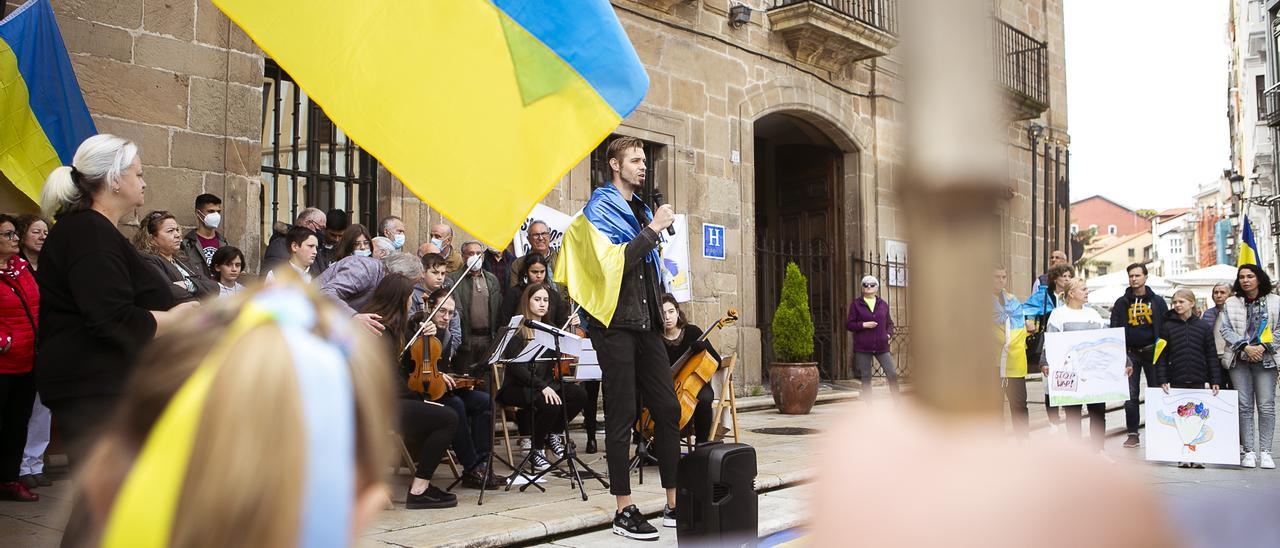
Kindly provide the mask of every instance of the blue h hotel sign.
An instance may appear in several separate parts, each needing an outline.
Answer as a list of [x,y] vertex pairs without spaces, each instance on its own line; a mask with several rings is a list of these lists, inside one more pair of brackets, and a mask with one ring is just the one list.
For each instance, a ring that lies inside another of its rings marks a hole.
[[703,223],[703,257],[709,259],[726,260],[726,233],[725,226]]

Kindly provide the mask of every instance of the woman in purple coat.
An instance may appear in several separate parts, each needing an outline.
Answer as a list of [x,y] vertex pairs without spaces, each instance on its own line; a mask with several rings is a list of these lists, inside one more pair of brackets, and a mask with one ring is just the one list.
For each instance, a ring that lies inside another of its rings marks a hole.
[[862,385],[862,398],[869,400],[871,395],[872,359],[877,360],[887,377],[891,393],[898,394],[897,373],[890,351],[889,340],[893,325],[887,302],[877,296],[879,284],[876,277],[869,275],[862,278],[862,296],[851,303],[845,327],[853,333],[854,362],[861,375]]

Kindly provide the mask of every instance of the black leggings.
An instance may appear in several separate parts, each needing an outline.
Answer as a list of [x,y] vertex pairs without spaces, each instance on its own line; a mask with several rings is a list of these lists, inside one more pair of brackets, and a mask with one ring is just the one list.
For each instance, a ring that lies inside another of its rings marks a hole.
[[442,405],[410,399],[400,399],[400,431],[409,450],[414,453],[417,463],[415,477],[429,480],[444,457],[445,453],[453,441],[459,418],[453,410]]
[[697,443],[704,443],[709,441],[712,433],[712,428],[714,392],[709,382],[697,393],[697,403],[692,416],[695,437]]
[[119,399],[119,395],[94,395],[62,399],[44,402],[50,408],[60,438],[67,453],[71,468],[75,471],[82,464],[113,415]]

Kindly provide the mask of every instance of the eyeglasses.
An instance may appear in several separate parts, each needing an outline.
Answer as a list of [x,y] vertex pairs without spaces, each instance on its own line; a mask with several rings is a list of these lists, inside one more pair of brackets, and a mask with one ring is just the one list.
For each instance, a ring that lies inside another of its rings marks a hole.
[[19,239],[19,234],[15,231],[8,231],[4,232],[0,232],[0,237],[7,239],[15,240]]
[[862,286],[864,288],[873,288],[878,287],[878,284],[872,283],[863,283]]
[[538,239],[548,238],[551,234],[548,232],[540,232],[538,233],[531,233],[527,236],[531,239],[537,238]]

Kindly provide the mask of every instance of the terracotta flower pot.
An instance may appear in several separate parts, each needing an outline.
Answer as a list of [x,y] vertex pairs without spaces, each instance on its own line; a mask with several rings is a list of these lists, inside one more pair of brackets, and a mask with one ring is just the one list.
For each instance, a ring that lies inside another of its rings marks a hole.
[[803,362],[799,363],[772,363],[769,370],[769,378],[773,400],[780,413],[787,414],[808,414],[815,403],[819,386],[819,371],[816,362]]

